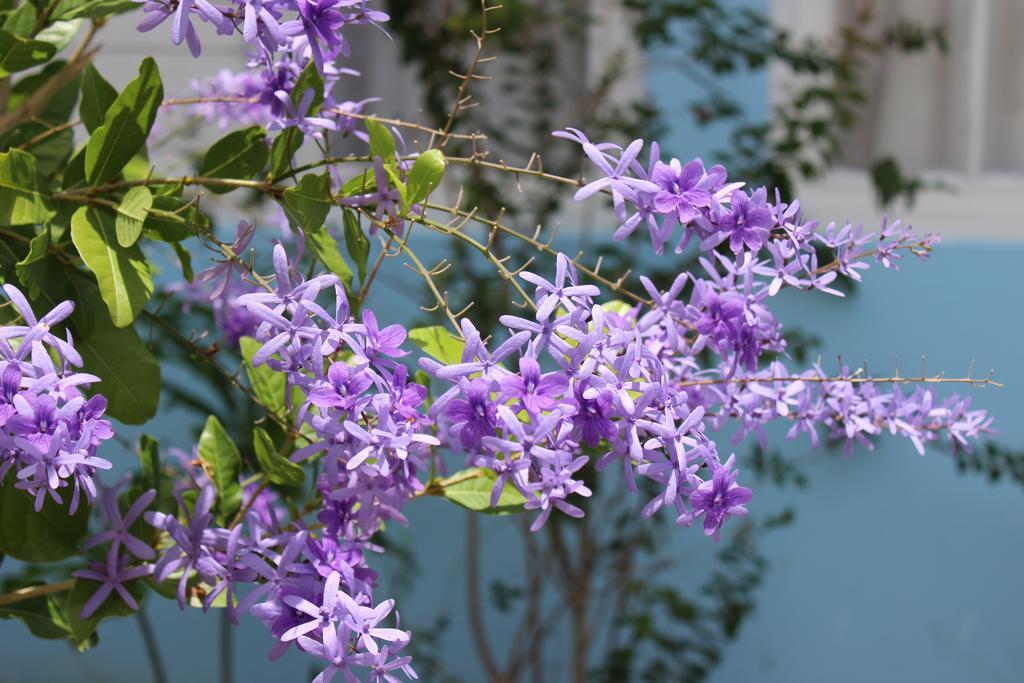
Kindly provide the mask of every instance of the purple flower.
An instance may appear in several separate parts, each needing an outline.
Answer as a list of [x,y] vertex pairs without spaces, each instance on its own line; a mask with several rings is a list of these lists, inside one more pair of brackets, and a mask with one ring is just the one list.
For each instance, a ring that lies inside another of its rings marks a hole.
[[93,615],[112,593],[116,593],[130,609],[138,611],[139,607],[138,603],[129,591],[125,584],[131,581],[148,576],[153,572],[153,565],[149,564],[130,566],[125,559],[118,559],[117,553],[109,553],[106,563],[93,562],[89,568],[73,572],[73,576],[82,579],[101,582],[100,586],[86,602],[80,613],[80,619],[87,619]]
[[711,201],[711,193],[708,191],[704,166],[700,159],[694,159],[682,167],[678,159],[674,159],[668,164],[658,162],[655,166],[651,179],[661,188],[654,198],[654,206],[658,212],[668,214],[672,212],[683,225],[689,223],[699,215],[699,210],[708,207]]
[[734,459],[732,455],[725,464],[714,468],[712,479],[701,483],[689,498],[693,512],[681,515],[677,521],[689,525],[698,517],[704,514],[704,533],[709,536],[718,537],[722,525],[727,518],[733,516],[746,516],[748,510],[743,506],[753,498],[751,490],[735,483],[739,472],[735,470],[729,471]]
[[524,355],[519,361],[519,375],[509,375],[500,381],[502,398],[519,400],[527,411],[533,414],[553,408],[568,388],[568,380],[563,374],[554,372],[541,375],[540,364],[533,358]]
[[597,446],[602,439],[611,438],[617,432],[609,416],[612,401],[610,391],[599,391],[592,397],[586,397],[586,387],[582,384],[578,384],[573,391],[578,409],[572,419],[575,431],[586,445],[593,447]]
[[357,645],[369,653],[376,655],[380,651],[376,641],[378,639],[393,643],[397,642],[404,644],[410,639],[410,633],[394,628],[380,627],[379,624],[390,614],[394,607],[394,600],[386,600],[374,607],[360,605],[347,594],[340,592],[338,598],[346,613],[341,622],[350,629],[357,638]]
[[[581,306],[585,305],[588,297],[599,296],[600,290],[594,285],[577,285],[575,270],[566,255],[559,253],[556,260],[556,275],[553,283],[532,273],[522,272],[519,276],[537,287],[537,310],[536,317],[539,322],[548,318],[560,303],[570,312]],[[565,286],[568,278],[570,286]]]
[[491,397],[491,386],[489,381],[480,379],[476,380],[462,380],[459,384],[464,398],[450,400],[444,412],[453,422],[451,433],[457,434],[462,447],[467,450],[474,450],[478,448],[484,435],[492,434],[496,425],[496,408]]
[[141,494],[130,506],[127,512],[122,517],[118,503],[118,488],[113,488],[104,493],[103,504],[107,519],[110,528],[90,537],[83,547],[88,549],[107,542],[111,542],[110,553],[117,553],[122,545],[134,556],[143,560],[152,560],[157,556],[153,547],[131,534],[131,527],[142,515],[156,497],[156,491],[151,489]]
[[355,406],[358,399],[372,384],[372,379],[365,371],[342,362],[336,362],[331,364],[327,372],[326,381],[317,383],[309,394],[309,401],[315,405],[323,408],[332,407],[344,410],[350,410]]

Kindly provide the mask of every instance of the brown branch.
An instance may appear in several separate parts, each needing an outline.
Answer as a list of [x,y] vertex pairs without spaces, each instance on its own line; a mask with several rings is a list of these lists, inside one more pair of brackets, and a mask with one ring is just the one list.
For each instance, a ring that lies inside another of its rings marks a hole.
[[75,586],[76,579],[71,578],[59,582],[22,588],[16,590],[0,596],[0,606],[11,604],[26,600],[51,594],[70,590]]
[[28,97],[20,106],[0,116],[0,132],[6,132],[18,124],[37,115],[48,105],[59,90],[69,83],[88,65],[99,48],[88,49],[99,27],[98,23],[92,22],[87,33],[65,66]]

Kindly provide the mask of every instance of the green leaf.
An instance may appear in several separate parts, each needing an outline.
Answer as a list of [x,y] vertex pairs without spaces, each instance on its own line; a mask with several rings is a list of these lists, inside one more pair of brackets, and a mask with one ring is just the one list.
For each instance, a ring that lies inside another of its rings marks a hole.
[[350,287],[353,276],[352,270],[343,257],[334,238],[328,231],[326,227],[321,226],[317,229],[304,229],[306,240],[306,245],[315,256],[333,273],[341,280],[347,291]]
[[[79,98],[80,76],[76,75],[59,88],[49,97],[41,110],[32,117],[33,121],[58,125],[68,122]],[[12,110],[20,106],[41,87],[59,74],[63,80],[66,76],[63,72],[67,66],[66,62],[58,60],[47,64],[40,70],[29,75],[23,76],[12,86],[8,103],[8,110]],[[37,147],[33,144],[31,151],[33,155],[37,155]]]
[[144,223],[153,204],[153,198],[149,189],[144,186],[136,186],[127,191],[117,209],[115,224],[117,242],[121,247],[128,248],[135,244],[142,232]]
[[[97,375],[102,380],[97,388],[107,399],[107,415],[126,424],[143,424],[156,415],[160,397],[161,371],[159,364],[134,327],[117,328],[95,303],[90,308],[79,294],[79,307],[71,318],[77,348],[84,360],[82,371]],[[89,284],[96,297],[95,285]]]
[[209,228],[210,222],[203,213],[198,212],[194,202],[184,200],[179,197],[162,195],[155,195],[153,199],[153,207],[146,220],[144,227],[147,232],[147,237],[171,243],[179,242],[194,236],[199,232],[204,232]]
[[109,211],[93,207],[80,207],[73,216],[71,223],[71,233],[74,244],[85,263],[96,276],[101,294],[115,326],[124,327],[130,325],[148,300],[153,290],[150,267],[137,244],[127,248],[118,244],[114,217]]
[[14,10],[9,12],[4,19],[2,29],[22,37],[31,38],[36,24],[37,11],[32,2],[25,2],[18,5]]
[[371,246],[368,238],[360,226],[358,216],[352,211],[346,209],[343,213],[345,242],[349,256],[356,262],[360,283],[365,285],[367,272],[367,264]]
[[83,72],[81,87],[81,97],[79,105],[79,115],[87,130],[91,133],[103,124],[106,113],[117,97],[117,90],[99,74],[98,70],[90,62]]
[[297,127],[289,127],[282,131],[274,140],[271,146],[270,157],[270,179],[277,179],[289,173],[292,168],[292,160],[303,142],[303,134]]
[[53,124],[45,122],[42,115],[36,120],[25,122],[0,135],[0,149],[10,149],[25,145],[39,135],[46,133],[48,136],[40,141],[32,143],[30,149],[35,161],[37,171],[45,177],[55,173],[65,166],[73,150],[74,142],[74,132],[68,128],[52,134]]
[[[88,619],[82,619],[81,613],[85,605],[100,587],[100,583],[79,578],[66,598],[65,613],[73,639],[81,650],[87,647],[100,622],[109,618],[131,616],[136,612],[120,597],[116,591],[112,592]],[[146,583],[142,578],[124,583],[124,585],[129,594],[140,604],[144,596]]]
[[241,337],[239,341],[247,375],[253,392],[262,404],[274,414],[282,418],[287,416],[287,408],[285,402],[286,378],[284,373],[274,371],[268,365],[264,364],[257,367],[253,366],[252,359],[256,352],[261,348],[262,344],[251,337]]
[[445,171],[446,163],[444,155],[440,150],[431,149],[418,156],[407,176],[407,200],[410,205],[417,204],[427,198],[432,191],[438,186],[442,179]]
[[85,172],[87,181],[94,185],[101,184],[118,176],[146,142],[146,133],[138,126],[136,114],[128,109],[120,109],[113,117],[107,116],[103,125],[96,129],[90,138],[85,149]]
[[107,181],[121,173],[143,148],[163,98],[163,85],[155,61],[150,57],[146,57],[139,66],[139,73],[111,103],[104,114],[103,125],[94,131],[85,148],[84,167],[85,176],[91,184],[97,184]]
[[163,98],[163,85],[156,63],[152,57],[145,57],[140,65],[138,77],[131,81],[117,97],[107,110],[105,117],[105,121],[109,122],[123,110],[132,111],[135,116],[137,125],[144,135],[148,136]]
[[15,488],[15,476],[9,473],[0,490],[0,551],[17,559],[29,562],[53,562],[65,559],[77,553],[79,545],[86,534],[90,507],[82,503],[74,515],[68,513],[71,496],[67,491],[63,496],[64,504],[59,504],[47,496],[40,511],[34,510],[34,498],[24,491]]
[[300,109],[303,98],[308,90],[312,90],[313,94],[308,110],[299,113],[305,116],[314,116],[320,111],[324,98],[324,90],[325,86],[323,78],[315,64],[311,59],[307,64],[292,88],[291,95],[292,103],[296,110]]
[[[255,126],[246,129],[232,132],[219,140],[206,152],[200,170],[200,175],[206,177],[248,180],[262,171],[267,162],[269,155],[265,132],[262,127]],[[207,188],[212,192],[220,194],[228,192],[236,188],[215,186]]]
[[437,360],[447,365],[462,363],[462,355],[465,344],[462,339],[452,335],[445,327],[439,326],[429,326],[409,330],[409,339],[423,351]]
[[392,132],[383,124],[373,119],[369,119],[365,121],[370,139],[370,147],[372,155],[380,157],[386,163],[395,159],[396,155],[396,146]]
[[0,77],[5,77],[13,73],[25,70],[48,61],[56,54],[57,48],[52,43],[20,37],[5,30],[0,30]]
[[[0,608],[0,618],[7,619],[18,619],[25,623],[31,633],[38,638],[47,639],[66,639],[71,635],[63,613],[63,604],[66,598],[63,594],[52,594],[20,601]],[[27,584],[26,587],[39,584]]]
[[52,44],[58,53],[71,43],[81,27],[83,23],[81,19],[74,19],[72,20],[56,21],[45,28],[35,36],[36,40]]
[[159,490],[161,477],[161,470],[159,452],[159,442],[153,437],[144,433],[140,438],[139,445],[140,471],[141,469],[140,483],[143,489],[150,489]]
[[254,448],[261,470],[272,483],[288,486],[299,486],[305,481],[305,472],[300,466],[284,457],[279,453],[272,440],[264,429],[257,427],[253,433]]
[[139,4],[133,0],[59,0],[53,16],[62,19],[87,18],[97,18],[127,12],[137,8]]
[[[491,493],[498,476],[493,470],[485,468],[471,468],[456,473],[439,483],[443,488],[443,497],[461,506],[473,511],[491,514],[504,515],[522,511],[527,500],[512,484],[506,484],[495,507],[490,506]],[[480,476],[469,476],[477,473]]]
[[52,264],[45,260],[50,246],[50,230],[45,228],[31,240],[28,254],[16,264],[15,268],[19,281],[26,287],[30,298],[37,298]]
[[191,262],[191,255],[189,251],[178,242],[172,242],[171,245],[179,259],[183,277],[188,283],[192,283],[194,278],[194,273]]
[[8,152],[0,154],[0,225],[9,226],[45,223],[56,215],[44,180],[36,170],[35,161],[32,155],[16,149],[12,149]]
[[314,174],[306,174],[300,178],[297,185],[288,188],[283,194],[284,209],[292,221],[305,230],[320,228],[324,223],[333,203],[330,192],[330,181],[328,173],[318,175]]
[[218,493],[218,498],[216,506],[217,520],[226,525],[239,511],[242,501],[242,490],[239,481],[241,466],[241,459],[238,449],[217,417],[209,416],[199,440],[199,456],[209,469],[211,480]]

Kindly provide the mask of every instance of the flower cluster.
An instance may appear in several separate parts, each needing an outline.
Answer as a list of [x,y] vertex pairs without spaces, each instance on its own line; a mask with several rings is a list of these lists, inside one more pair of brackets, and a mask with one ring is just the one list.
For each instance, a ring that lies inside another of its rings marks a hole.
[[[673,385],[671,364],[664,363],[657,345],[637,328],[635,316],[622,315],[595,302],[600,291],[596,286],[579,284],[576,272],[566,255],[559,254],[553,283],[529,272],[521,276],[536,287],[536,313],[533,320],[504,315],[500,321],[514,333],[490,353],[472,324],[464,319],[461,330],[466,341],[461,363],[446,366],[427,358],[420,361],[426,371],[454,385],[434,402],[430,412],[471,463],[494,470],[497,476],[491,499],[495,505],[505,486],[514,486],[526,498],[525,508],[540,510],[532,527],[539,530],[554,509],[578,518],[584,512],[571,500],[592,494],[579,476],[591,453],[597,453],[599,470],[615,460],[622,460],[630,489],[636,491],[636,473],[653,481],[660,492],[642,510],[648,516],[664,507],[673,508],[680,523],[689,524],[702,515],[705,533],[716,536],[727,517],[744,515],[752,491],[737,484],[733,456],[722,462],[715,445],[704,433],[705,408],[690,401],[687,393]],[[502,361],[516,359],[519,373],[509,370]],[[552,372],[543,372],[542,363],[551,365]]]
[[[802,220],[799,202],[785,203],[777,195],[772,203],[765,187],[747,193],[742,182],[727,182],[727,172],[720,164],[707,169],[699,157],[683,165],[678,159],[662,162],[658,143],[652,143],[646,166],[638,160],[644,141],[636,140],[623,149],[612,143],[593,143],[578,129],[554,132],[555,136],[578,142],[587,157],[603,176],[583,186],[574,197],[579,202],[600,192],[610,193],[620,224],[612,238],[623,241],[642,224],[646,225],[655,251],[660,255],[679,227],[682,233],[674,249],[679,254],[696,237],[702,251],[709,251],[724,243],[737,259],[765,253],[766,262],[758,265],[758,273],[772,277],[771,295],[784,285],[805,289],[811,288],[838,294],[828,286],[840,274],[859,280],[859,271],[868,267],[867,256],[888,267],[897,267],[902,251],[908,250],[923,256],[939,241],[936,235],[917,236],[907,225],[884,223],[877,238],[859,226],[829,224],[821,235],[816,222]],[[835,254],[835,262],[826,268],[817,262],[820,248]]]
[[[645,304],[597,303],[598,287],[580,283],[571,260],[559,253],[554,282],[527,272],[521,276],[536,288],[533,319],[502,315],[510,337],[490,353],[474,327],[464,319],[461,332],[465,341],[462,362],[446,366],[428,358],[420,361],[425,371],[453,385],[430,408],[452,446],[466,451],[469,462],[494,470],[493,506],[509,484],[522,492],[528,509],[541,510],[532,528],[540,528],[554,508],[576,517],[583,511],[569,499],[591,495],[578,473],[593,453],[598,470],[620,460],[630,490],[637,491],[636,474],[654,481],[661,492],[642,509],[647,516],[664,507],[674,508],[678,523],[688,524],[703,515],[705,533],[716,536],[727,517],[745,514],[751,491],[737,483],[733,456],[723,463],[705,430],[737,425],[736,444],[752,432],[764,443],[764,425],[773,420],[792,420],[789,438],[806,432],[817,447],[822,426],[830,439],[871,446],[871,438],[885,432],[906,437],[923,453],[924,444],[944,437],[954,447],[971,448],[971,441],[990,430],[991,418],[955,395],[942,400],[922,387],[907,395],[900,390],[901,378],[874,379],[842,367],[838,376],[828,376],[819,365],[799,373],[790,372],[778,358],[787,348],[781,325],[768,309],[768,299],[779,290],[778,275],[746,249],[736,257],[715,253],[714,260],[701,259],[707,278],[681,273],[666,292],[658,290],[648,278],[640,278],[651,300]],[[852,260],[839,269],[836,259],[821,271],[856,274],[862,264]],[[881,389],[885,383],[896,385],[892,392]]]
[[[120,494],[120,490],[126,482],[122,482],[103,492],[102,500],[106,523],[103,530],[91,536],[85,543],[86,550],[109,542],[104,561],[91,563],[89,567],[72,573],[75,577],[100,582],[100,586],[83,605],[80,616],[84,619],[91,617],[108,598],[116,594],[133,610],[139,610],[138,602],[126,584],[152,574],[154,566],[150,561],[156,558],[156,553],[151,545],[135,534],[140,533],[133,528],[141,519],[156,497],[156,491],[151,489],[140,494],[132,500],[131,492]],[[122,515],[121,506],[122,497],[127,505],[127,509]]]
[[[335,275],[322,275],[305,281],[291,268],[282,245],[274,247],[275,291],[246,294],[237,300],[261,321],[255,337],[265,343],[253,358],[254,365],[265,364],[286,374],[290,396],[305,396],[297,412],[302,423],[318,437],[291,456],[298,462],[318,458],[323,471],[317,484],[325,503],[318,518],[330,535],[341,535],[353,541],[366,541],[389,519],[405,522],[400,511],[406,501],[423,487],[416,476],[427,468],[431,447],[441,443],[431,433],[431,424],[421,408],[426,398],[426,388],[409,380],[406,367],[396,360],[408,354],[401,348],[406,338],[406,330],[397,325],[380,328],[372,311],[364,311],[359,323],[351,316],[347,298]],[[319,292],[333,289],[336,303],[330,313],[316,302]]]
[[326,667],[319,680],[329,680],[340,671],[348,681],[356,680],[354,671],[400,671],[415,679],[409,657],[396,655],[409,642],[410,634],[395,627],[384,624],[395,608],[392,599],[373,604],[373,588],[377,575],[366,566],[362,545],[326,532],[319,536],[302,527],[301,519],[286,523],[288,512],[271,490],[254,485],[245,487],[244,517],[226,527],[215,524],[216,489],[200,468],[193,467],[196,458],[187,455],[181,461],[189,470],[188,484],[175,492],[179,515],[153,511],[145,513],[146,520],[168,538],[154,566],[150,565],[155,581],[172,586],[182,609],[194,600],[205,610],[221,605],[233,623],[237,623],[239,614],[250,612],[265,624],[277,641],[270,653],[271,660],[281,657],[294,643],[299,649],[326,660]]
[[[218,7],[204,0],[140,0],[147,15],[139,26],[139,31],[149,31],[172,17],[172,41],[176,44],[186,42],[195,57],[200,53],[199,38],[190,19],[195,18],[215,26],[221,35],[239,34],[252,48],[247,71],[237,73],[224,69],[212,78],[194,81],[192,85],[202,99],[194,108],[195,113],[225,128],[240,123],[266,125],[272,130],[295,126],[311,137],[322,138],[324,131],[354,132],[355,119],[349,114],[358,114],[373,99],[356,102],[335,100],[332,94],[335,84],[344,75],[359,75],[357,71],[337,66],[336,59],[350,54],[350,48],[341,31],[345,26],[363,24],[377,25],[388,20],[387,14],[369,8],[366,0],[237,0],[233,5]],[[323,88],[310,87],[299,93],[297,103],[291,96],[303,71],[311,63],[321,76]],[[321,99],[320,112],[313,112],[313,102]]]
[[100,379],[93,375],[74,371],[84,363],[69,334],[62,339],[50,331],[74,312],[74,302],[64,301],[40,318],[36,317],[26,297],[10,283],[3,288],[22,324],[8,324],[0,328],[0,485],[10,472],[14,472],[12,485],[34,496],[36,511],[40,510],[48,498],[62,505],[69,494],[68,512],[74,515],[84,496],[89,502],[97,496],[96,471],[111,469],[111,463],[95,454],[99,444],[113,435],[112,426],[103,417],[107,400],[99,393],[87,399],[82,391]]
[[[318,495],[317,533],[307,528],[301,516],[291,519],[272,491],[254,484],[245,487],[241,515],[225,527],[215,523],[218,492],[194,457],[182,457],[182,465],[189,469],[188,484],[176,492],[179,514],[149,511],[145,518],[168,538],[152,571],[157,582],[174,582],[180,606],[199,594],[204,610],[222,603],[232,621],[246,611],[262,620],[277,641],[270,658],[277,659],[292,645],[327,661],[322,681],[340,672],[354,681],[353,669],[367,669],[375,680],[384,680],[397,670],[414,679],[409,657],[397,655],[411,638],[406,631],[383,624],[395,607],[393,600],[373,603],[376,574],[366,564],[365,551],[376,550],[370,539],[388,519],[402,522],[401,507],[423,487],[416,476],[425,469],[430,446],[441,443],[430,434],[430,423],[420,408],[426,397],[425,387],[409,382],[405,367],[397,362],[407,333],[397,325],[380,329],[372,312],[365,310],[359,323],[350,316],[346,295],[335,275],[323,275],[304,281],[292,267],[281,244],[274,247],[274,289],[243,294],[234,303],[260,322],[252,334],[263,343],[251,362],[256,366],[266,365],[286,375],[288,399],[299,421],[294,434],[308,443],[292,453],[293,462],[318,461],[321,473],[314,485]],[[232,278],[234,267],[229,260],[204,279]],[[318,303],[318,296],[332,291],[337,299],[330,312]],[[236,242],[246,239],[247,230],[240,226]],[[109,572],[115,575],[121,566],[113,559]]]

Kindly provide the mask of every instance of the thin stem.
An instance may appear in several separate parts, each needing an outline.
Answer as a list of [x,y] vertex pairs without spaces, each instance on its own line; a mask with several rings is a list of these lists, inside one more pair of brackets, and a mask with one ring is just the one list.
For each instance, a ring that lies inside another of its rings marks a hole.
[[27,587],[18,589],[0,596],[0,606],[16,603],[22,601],[55,593],[72,590],[77,579],[71,578],[65,580],[49,584]]
[[138,622],[140,632],[151,668],[152,672],[153,683],[167,683],[168,679],[164,663],[153,628],[145,612],[145,607],[140,605],[140,608],[135,616]]
[[[438,204],[428,203],[427,208],[444,212],[470,220],[516,238],[532,246],[537,250],[555,257],[559,252],[552,248],[550,242],[546,243],[518,231],[498,221],[478,216],[476,212]],[[623,286],[625,281],[629,274],[628,272],[617,280],[613,281],[601,275],[597,270],[589,268],[580,262],[582,251],[570,260],[577,270],[583,273],[593,280],[602,284],[619,294],[639,303],[650,306],[651,302],[635,294]]]
[[5,132],[24,121],[32,118],[46,107],[58,91],[73,80],[90,62],[98,48],[90,49],[90,45],[101,24],[93,20],[83,39],[62,68],[14,109],[0,115],[0,132]]
[[80,119],[71,121],[51,127],[33,137],[18,147],[17,149],[26,150],[59,133],[72,128],[82,123]]
[[452,74],[461,79],[452,109],[442,130],[440,146],[444,147],[450,139],[450,133],[460,113],[468,107],[471,98],[468,94],[469,84],[474,80],[487,80],[488,77],[479,75],[477,71],[481,64],[493,60],[493,58],[483,58],[483,52],[487,37],[501,29],[489,29],[488,13],[499,8],[501,5],[488,7],[487,0],[481,0],[481,28],[479,34],[472,32],[476,42],[476,49],[469,67],[464,75]]
[[446,479],[438,480],[429,480],[423,489],[412,496],[412,498],[416,498],[426,496],[442,496],[446,487],[452,486],[463,482],[482,477],[488,472],[483,468],[477,468],[464,473],[452,476]]
[[[413,263],[412,270],[423,278],[436,301],[436,305],[426,311],[442,310],[448,319],[453,329],[460,338],[465,338],[458,323],[456,314],[452,312],[448,304],[447,293],[442,294],[433,279],[434,275],[438,274],[437,268],[427,269],[415,253],[409,248],[407,243],[411,232],[411,228],[404,239],[395,239],[402,252],[406,254]],[[394,234],[390,227],[365,210],[360,209],[359,213],[390,235]]]
[[481,253],[495,268],[501,277],[513,287],[523,300],[522,306],[531,306],[536,310],[536,305],[534,301],[519,283],[515,273],[511,272],[504,264],[509,258],[499,259],[488,246],[465,234],[458,228],[449,227],[423,217],[419,222],[432,230],[458,239],[469,245]]
[[390,234],[386,243],[382,245],[382,248],[367,278],[366,282],[361,284],[361,289],[358,301],[360,308],[365,301],[371,287],[385,258],[389,255],[390,249],[395,239],[394,235]]
[[805,377],[796,376],[768,377],[725,377],[694,380],[684,380],[677,383],[679,387],[710,385],[763,383],[779,381],[784,382],[839,383],[864,384],[918,384],[945,383],[968,384],[976,386],[992,386],[1002,389],[1004,385],[990,378],[977,379],[969,377],[959,378],[947,378],[941,375],[932,376],[904,377],[900,376],[884,377],[860,376],[859,371],[853,375],[837,377],[823,377],[819,376]]

